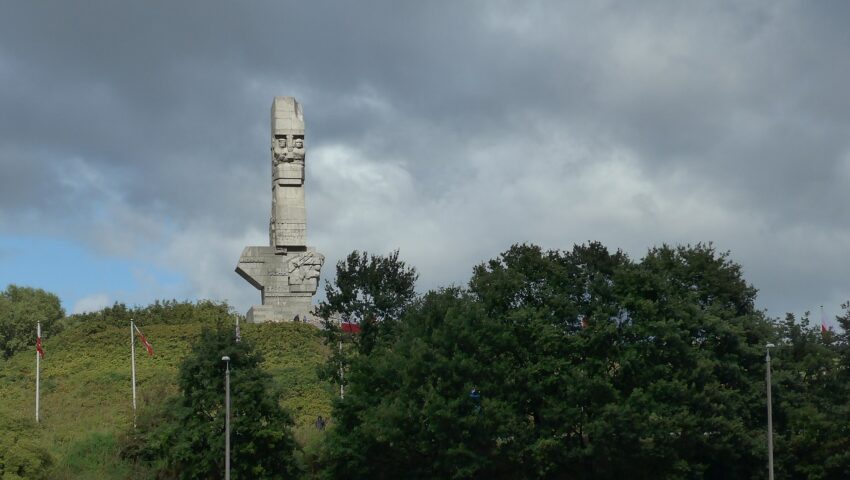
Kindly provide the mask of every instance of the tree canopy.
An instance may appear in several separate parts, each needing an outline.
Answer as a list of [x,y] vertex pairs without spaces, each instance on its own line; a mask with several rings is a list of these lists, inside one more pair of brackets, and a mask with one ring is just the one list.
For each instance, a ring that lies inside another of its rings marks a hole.
[[[368,354],[380,342],[392,339],[399,319],[416,297],[415,285],[418,275],[415,269],[399,259],[399,253],[397,249],[386,256],[354,251],[337,264],[333,282],[326,281],[326,299],[318,303],[317,312],[322,319],[324,340],[331,352],[327,363],[320,373],[322,377],[342,386],[346,384],[345,374],[352,357],[361,353]],[[358,325],[359,335],[350,335],[341,331],[340,322],[348,322]]]
[[300,473],[300,467],[295,456],[296,445],[291,431],[292,421],[290,415],[280,407],[278,393],[273,390],[270,375],[261,368],[263,358],[248,341],[235,342],[233,328],[220,324],[215,328],[205,328],[192,351],[180,366],[179,384],[182,394],[166,403],[165,408],[155,413],[150,425],[140,425],[141,448],[130,455],[141,459],[158,461],[164,467],[160,473],[160,478],[201,479],[223,479],[225,414],[224,406],[225,378],[225,364],[221,357],[229,355],[231,375],[231,476],[232,480],[247,479],[295,479]]
[[329,332],[336,333],[336,321],[354,322],[362,329],[357,341],[358,351],[369,352],[380,338],[390,336],[399,318],[406,308],[416,298],[415,285],[418,275],[415,268],[409,266],[399,258],[399,253],[397,249],[386,256],[354,251],[336,265],[334,282],[326,282],[326,299],[319,304],[317,310]]
[[467,289],[454,288],[430,292],[405,310],[392,337],[351,360],[347,397],[335,404],[336,428],[329,434],[327,446],[328,477],[386,478],[752,478],[764,471],[764,383],[763,346],[772,336],[771,322],[753,308],[756,290],[743,280],[740,267],[710,245],[654,248],[638,263],[595,242],[565,251],[545,251],[532,245],[516,245],[498,258],[477,266]]
[[14,285],[8,285],[6,289],[0,293],[0,352],[3,358],[7,358],[19,351],[29,348],[34,348],[36,336],[36,325],[40,321],[42,329],[42,335],[46,337],[57,332],[59,326],[58,322],[65,314],[59,299],[55,294],[39,289]]

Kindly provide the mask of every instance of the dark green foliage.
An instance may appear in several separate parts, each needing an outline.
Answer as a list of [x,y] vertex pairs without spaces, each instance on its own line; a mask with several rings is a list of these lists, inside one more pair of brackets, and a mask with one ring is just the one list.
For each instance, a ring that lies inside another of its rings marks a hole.
[[418,276],[414,267],[408,267],[400,258],[397,250],[386,256],[375,255],[364,252],[353,251],[347,258],[336,265],[336,275],[333,283],[326,282],[326,300],[320,304],[319,313],[324,317],[332,315],[340,315],[344,320],[359,323],[370,320],[376,321],[396,320],[406,307],[415,297],[415,282]]
[[[337,263],[334,282],[325,282],[326,299],[318,304],[317,311],[323,322],[323,332],[325,343],[331,350],[331,356],[321,372],[321,376],[338,384],[346,384],[344,374],[352,356],[361,353],[368,353],[381,341],[393,338],[398,319],[416,297],[415,285],[418,275],[415,269],[399,259],[398,250],[383,256],[354,251],[344,260]],[[338,325],[339,320],[358,324],[362,330],[359,335],[343,334]]]
[[72,444],[62,460],[54,471],[60,471],[70,478],[91,478],[93,473],[106,471],[112,473],[115,477],[122,476],[126,478],[131,477],[129,466],[121,462],[121,459],[114,454],[118,449],[118,441],[114,433],[110,432],[95,431],[93,432],[84,432],[85,434],[80,440]]
[[168,402],[149,432],[144,433],[146,445],[132,447],[124,454],[146,460],[163,459],[166,466],[162,476],[186,479],[211,479],[222,478],[224,467],[224,387],[225,365],[221,360],[224,355],[230,356],[232,405],[232,479],[280,479],[295,478],[300,472],[294,456],[296,446],[291,431],[292,419],[279,405],[279,395],[271,390],[271,376],[260,368],[262,358],[246,340],[236,344],[232,328],[220,325],[215,329],[204,329],[190,355],[185,359],[180,368],[179,385],[183,395]]
[[[501,328],[500,323],[488,318],[482,308],[457,289],[428,293],[403,319],[391,348],[378,348],[370,354],[356,357],[352,362],[350,387],[344,400],[335,404],[334,416],[337,426],[328,435],[326,478],[418,479],[431,478],[523,478],[520,446],[524,443],[529,420],[516,417],[511,396],[519,387],[509,357],[519,353],[517,338]],[[468,395],[475,386],[482,392],[481,406]]]
[[586,335],[610,335],[612,346],[596,351],[594,357],[609,357],[609,377],[617,395],[606,406],[594,401],[598,416],[587,418],[599,431],[595,436],[600,448],[595,448],[592,456],[595,470],[605,472],[609,478],[642,472],[648,478],[653,473],[671,477],[747,478],[763,469],[764,387],[763,346],[770,338],[770,324],[753,306],[756,291],[742,279],[739,266],[729,261],[726,254],[717,254],[711,246],[699,245],[691,247],[663,247],[654,249],[638,264],[626,266],[614,279],[620,311],[615,318],[602,319],[594,316]]
[[15,353],[27,349],[35,349],[37,322],[41,322],[42,334],[45,338],[59,332],[57,321],[64,316],[64,311],[61,307],[60,300],[55,294],[39,289],[9,285],[4,291],[0,292],[0,357],[8,358]]
[[[718,478],[752,478],[764,472],[763,344],[770,338],[771,324],[753,309],[755,290],[741,279],[740,268],[710,246],[653,249],[637,264],[620,252],[610,253],[599,243],[590,243],[567,252],[543,251],[536,246],[516,245],[500,257],[476,268],[468,292],[451,290],[430,293],[407,309],[391,337],[352,360],[346,399],[335,404],[336,429],[329,435],[326,452],[329,478]],[[468,395],[474,386],[482,393],[481,407]]]
[[775,444],[778,478],[837,479],[850,479],[850,376],[841,354],[846,348],[846,334],[837,336],[830,332],[823,334],[819,324],[811,327],[807,313],[799,320],[789,313],[784,322],[777,324],[778,344],[772,353]]
[[320,316],[327,321],[333,317],[337,317],[345,321],[359,324],[362,330],[357,342],[360,351],[369,352],[380,338],[390,336],[396,322],[405,309],[415,297],[415,283],[418,277],[415,268],[409,267],[400,258],[397,250],[387,256],[383,256],[354,251],[344,260],[337,263],[334,283],[326,282],[326,299],[320,303],[317,309]]

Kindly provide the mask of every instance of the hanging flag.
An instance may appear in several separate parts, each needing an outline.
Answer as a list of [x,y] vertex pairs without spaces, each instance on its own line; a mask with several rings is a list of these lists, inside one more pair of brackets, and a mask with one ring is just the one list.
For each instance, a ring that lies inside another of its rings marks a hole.
[[40,420],[39,416],[40,408],[40,361],[44,356],[44,352],[42,343],[40,322],[37,322],[37,336],[36,347],[37,351],[36,360],[36,383],[35,388],[36,392],[35,407],[35,415],[37,424]]
[[153,356],[154,352],[152,346],[148,341],[143,333],[139,330],[137,326],[133,325],[142,342],[146,349],[149,356]]
[[828,330],[827,326],[826,325],[826,318],[824,312],[823,305],[821,305],[821,318],[822,322],[821,329],[822,334],[826,334]]
[[359,324],[351,322],[347,322],[343,321],[341,324],[341,328],[343,332],[348,333],[358,334],[361,332],[361,328]]
[[39,331],[38,335],[37,336],[36,348],[38,353],[43,360],[45,353],[42,344],[42,339]]

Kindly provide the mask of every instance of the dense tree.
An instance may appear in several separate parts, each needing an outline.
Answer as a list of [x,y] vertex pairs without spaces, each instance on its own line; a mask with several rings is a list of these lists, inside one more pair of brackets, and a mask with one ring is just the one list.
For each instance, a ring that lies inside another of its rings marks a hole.
[[[337,264],[333,282],[326,281],[325,289],[326,297],[317,307],[317,312],[322,319],[324,340],[331,350],[331,356],[321,373],[322,377],[341,385],[346,383],[344,375],[352,356],[361,353],[369,353],[380,341],[392,338],[399,318],[416,297],[415,285],[418,275],[415,269],[400,259],[397,250],[386,256],[354,251]],[[339,321],[355,323],[360,327],[360,333],[355,336],[341,332]]]
[[334,282],[326,282],[326,299],[320,303],[317,310],[320,316],[326,321],[335,318],[359,324],[361,328],[358,343],[360,351],[368,352],[381,337],[389,335],[403,311],[415,298],[415,283],[418,277],[415,269],[399,259],[399,252],[397,250],[386,256],[354,251],[337,264]]
[[[408,308],[395,328],[395,335],[352,360],[347,397],[335,404],[336,429],[327,437],[328,477],[375,478],[751,478],[764,472],[763,346],[771,335],[771,325],[753,306],[756,291],[742,279],[740,267],[709,245],[656,248],[638,263],[595,242],[566,252],[544,251],[535,246],[518,245],[476,269],[468,291],[454,289],[431,293]],[[474,387],[481,396],[480,405],[470,393]]]
[[[515,337],[500,331],[496,322],[489,320],[481,307],[456,289],[428,294],[412,308],[401,323],[391,347],[382,344],[368,355],[356,356],[352,361],[350,388],[344,401],[337,401],[334,410],[335,428],[328,433],[325,478],[419,479],[424,478],[454,478],[468,474],[506,472],[506,465],[512,467],[512,455],[503,457],[498,453],[511,454],[511,446],[498,447],[496,439],[500,434],[507,443],[510,430],[500,426],[510,422],[501,411],[506,406],[489,395],[505,381],[501,376],[505,362],[490,363],[493,354],[514,351]],[[476,384],[484,393],[482,414],[475,413],[475,405],[468,395]],[[514,468],[511,472],[522,478],[519,471]]]
[[231,434],[232,448],[232,479],[285,479],[294,478],[301,473],[294,454],[296,447],[291,431],[292,419],[279,405],[279,395],[272,391],[270,375],[261,369],[262,357],[246,340],[235,342],[232,328],[220,325],[215,329],[205,328],[196,345],[180,367],[179,384],[182,395],[168,403],[160,418],[149,431],[140,433],[147,444],[130,455],[149,460],[161,458],[167,466],[160,476],[187,479],[222,479],[224,468],[224,383],[225,365],[221,359],[225,355],[230,357],[232,406]]
[[628,266],[614,279],[621,310],[614,321],[592,322],[589,334],[601,329],[613,332],[612,347],[595,352],[595,357],[610,356],[612,369],[611,378],[616,394],[608,408],[600,410],[598,402],[593,406],[600,414],[594,420],[599,429],[588,437],[597,444],[592,455],[595,470],[605,472],[609,478],[642,472],[649,478],[653,473],[669,477],[748,478],[763,470],[762,452],[764,416],[763,346],[770,337],[770,323],[753,308],[756,291],[742,279],[740,267],[709,245],[653,248],[640,263]]
[[19,351],[29,348],[34,348],[37,322],[41,322],[43,336],[48,337],[58,332],[58,326],[57,322],[65,315],[59,299],[55,294],[39,289],[10,285],[4,291],[0,292],[0,353],[4,359]]
[[783,322],[777,323],[777,346],[772,353],[775,446],[777,463],[777,478],[836,479],[850,478],[850,379],[841,357],[844,335],[837,336],[831,332],[822,333],[820,325],[812,326],[807,312],[799,320],[789,313]]

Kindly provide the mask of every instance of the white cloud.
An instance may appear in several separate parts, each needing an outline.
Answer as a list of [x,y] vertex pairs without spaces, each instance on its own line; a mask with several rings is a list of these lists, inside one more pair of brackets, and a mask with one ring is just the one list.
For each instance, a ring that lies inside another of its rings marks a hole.
[[97,293],[83,297],[74,304],[72,311],[75,314],[98,311],[112,304],[113,302],[110,296],[105,293]]

